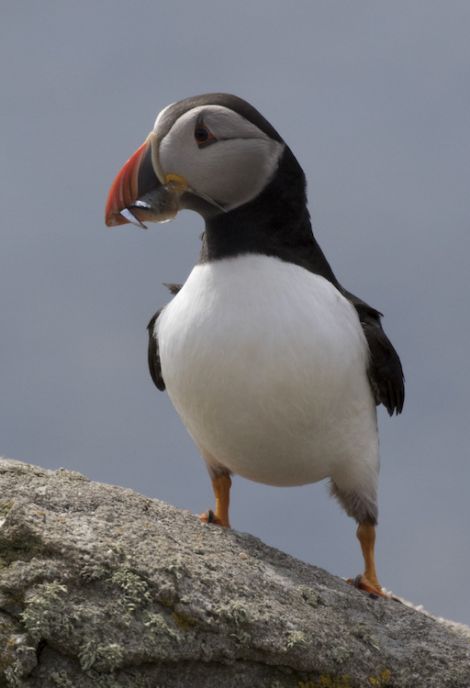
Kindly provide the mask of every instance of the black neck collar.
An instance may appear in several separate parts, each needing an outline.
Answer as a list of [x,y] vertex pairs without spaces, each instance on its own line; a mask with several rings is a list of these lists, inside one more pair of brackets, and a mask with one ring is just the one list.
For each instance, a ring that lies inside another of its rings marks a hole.
[[310,271],[323,276],[337,286],[339,285],[333,272],[313,234],[309,214],[306,203],[305,178],[301,168],[290,150],[286,147],[279,164],[277,172],[264,191],[254,200],[225,214],[221,213],[206,219],[206,224],[200,258],[201,263],[252,253],[277,257],[284,261],[296,264]]

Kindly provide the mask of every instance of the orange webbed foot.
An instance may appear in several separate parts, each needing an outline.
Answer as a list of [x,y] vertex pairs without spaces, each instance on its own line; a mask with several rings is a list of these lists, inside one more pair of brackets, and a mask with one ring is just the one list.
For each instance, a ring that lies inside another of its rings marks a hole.
[[374,584],[368,580],[368,578],[363,574],[353,579],[348,579],[347,582],[358,589],[363,591],[375,597],[382,597],[390,599],[390,595],[384,592],[379,584]]

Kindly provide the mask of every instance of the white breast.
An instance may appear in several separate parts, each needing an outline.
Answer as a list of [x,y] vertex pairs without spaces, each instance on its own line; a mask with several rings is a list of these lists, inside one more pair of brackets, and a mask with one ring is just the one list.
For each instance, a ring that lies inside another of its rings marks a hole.
[[156,325],[163,375],[169,395],[182,420],[208,462],[214,461],[249,479],[275,485],[302,484],[341,474],[343,484],[358,482],[361,472],[376,473],[378,464],[375,407],[366,374],[368,349],[355,309],[329,281],[300,267],[275,258],[258,255],[247,255],[196,266],[181,290],[160,315]]

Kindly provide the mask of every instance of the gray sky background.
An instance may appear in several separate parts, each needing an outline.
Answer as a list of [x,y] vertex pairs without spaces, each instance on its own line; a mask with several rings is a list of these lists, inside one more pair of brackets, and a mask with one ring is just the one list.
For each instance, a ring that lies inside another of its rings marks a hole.
[[[161,282],[184,280],[196,259],[202,225],[198,216],[185,211],[174,222],[142,232],[135,228],[106,229],[103,220],[104,201],[115,173],[148,133],[160,108],[188,95],[217,90],[233,92],[252,102],[278,129],[303,164],[309,183],[310,205],[318,238],[342,283],[385,313],[385,327],[402,358],[407,380],[405,413],[393,421],[380,411],[382,465],[378,551],[379,573],[383,585],[439,614],[470,623],[469,568],[469,352],[470,3],[465,0],[324,1],[176,2],[103,0],[75,2],[2,2],[0,30],[0,181],[1,217],[0,288],[0,453],[51,468],[63,466],[79,470],[94,479],[127,486],[198,513],[213,504],[210,483],[203,464],[167,398],[153,387],[146,368],[146,324],[153,312],[169,298]],[[360,573],[361,560],[353,523],[328,496],[323,484],[285,490],[234,480],[232,525],[343,577]]]

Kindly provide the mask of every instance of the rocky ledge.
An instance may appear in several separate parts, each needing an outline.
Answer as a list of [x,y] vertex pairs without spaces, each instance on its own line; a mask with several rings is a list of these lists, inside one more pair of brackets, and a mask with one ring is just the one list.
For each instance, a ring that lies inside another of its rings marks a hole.
[[374,687],[413,688],[470,688],[470,636],[467,629],[446,624],[396,601],[372,598],[350,587],[342,580],[269,547],[250,535],[201,525],[195,516],[125,489],[92,482],[80,474],[65,470],[49,471],[24,463],[0,458],[0,686],[34,688],[362,688]]

